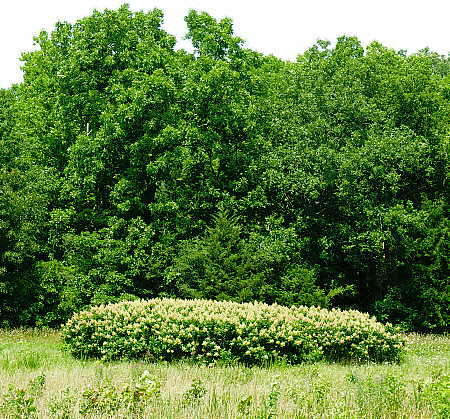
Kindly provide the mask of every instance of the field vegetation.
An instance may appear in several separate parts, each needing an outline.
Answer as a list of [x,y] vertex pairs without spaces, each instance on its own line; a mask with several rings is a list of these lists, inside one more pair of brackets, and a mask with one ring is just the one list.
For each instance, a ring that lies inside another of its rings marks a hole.
[[[162,10],[134,12],[126,5],[114,10],[97,11],[73,23],[58,22],[52,31],[35,36],[35,49],[22,55],[24,81],[0,92],[0,416],[7,418],[153,417],[158,418],[449,418],[450,231],[448,181],[450,162],[450,58],[426,49],[416,52],[396,51],[375,41],[364,47],[356,37],[342,36],[333,43],[320,39],[292,63],[250,50],[234,32],[232,21],[191,10],[185,20],[192,51],[177,49],[175,37],[164,30]],[[152,313],[140,310],[151,305]]]
[[79,360],[62,351],[59,333],[51,330],[12,330],[0,332],[0,416],[7,418],[106,418],[110,417],[186,418],[384,418],[448,418],[450,411],[450,337],[444,336],[410,334],[405,337],[407,342],[405,359],[400,363],[307,363],[295,366],[283,364],[260,366],[194,364],[189,362],[155,363],[142,361],[100,362],[96,360]]

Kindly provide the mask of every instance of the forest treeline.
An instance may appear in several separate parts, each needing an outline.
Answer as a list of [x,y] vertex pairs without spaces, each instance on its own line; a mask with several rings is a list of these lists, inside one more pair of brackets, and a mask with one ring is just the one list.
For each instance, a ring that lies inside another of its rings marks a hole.
[[126,7],[95,13],[72,24],[59,22],[51,33],[42,32],[35,39],[37,50],[23,54],[24,81],[0,92],[0,326],[59,325],[74,312],[93,304],[157,296],[341,307],[359,309],[409,329],[438,332],[448,328],[450,300],[448,263],[450,235],[448,188],[450,134],[450,58],[425,50],[412,54],[388,48],[376,42],[364,48],[356,38],[343,36],[334,45],[320,40],[291,63],[247,49],[228,19],[216,20],[205,13],[191,11],[185,19],[193,52],[175,49],[176,39],[162,29],[162,11],[134,12]]

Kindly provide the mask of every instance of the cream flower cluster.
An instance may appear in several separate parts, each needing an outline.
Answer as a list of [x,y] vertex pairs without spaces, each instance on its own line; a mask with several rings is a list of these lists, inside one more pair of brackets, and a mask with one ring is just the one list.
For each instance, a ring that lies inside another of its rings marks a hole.
[[70,351],[77,357],[98,357],[103,359],[134,358],[146,357],[156,360],[169,360],[185,358],[209,362],[220,360],[242,362],[248,364],[258,364],[282,358],[291,363],[322,359],[334,361],[341,360],[396,361],[401,354],[404,342],[398,330],[390,324],[384,325],[368,315],[357,311],[328,310],[314,307],[288,307],[258,303],[238,303],[221,301],[164,299],[152,299],[97,306],[74,315],[63,328],[63,338]]

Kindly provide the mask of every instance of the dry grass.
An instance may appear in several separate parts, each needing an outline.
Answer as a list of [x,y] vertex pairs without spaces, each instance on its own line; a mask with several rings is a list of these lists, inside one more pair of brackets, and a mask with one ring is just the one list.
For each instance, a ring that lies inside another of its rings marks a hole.
[[[102,363],[90,360],[82,361],[74,359],[61,350],[58,333],[50,330],[14,330],[0,332],[0,400],[2,417],[75,418],[137,417],[160,418],[324,418],[415,418],[448,417],[450,410],[450,338],[445,336],[408,335],[408,348],[405,360],[400,364],[310,364],[295,366],[280,365],[267,368],[248,368],[240,366],[203,366],[186,363],[166,364],[153,364],[141,362]],[[133,402],[125,403],[123,387],[128,383],[134,389],[146,369],[153,382],[160,385],[160,393],[147,394],[145,389]],[[89,398],[88,389],[97,390],[95,397]],[[42,377],[37,391],[31,383],[40,381],[38,377]]]

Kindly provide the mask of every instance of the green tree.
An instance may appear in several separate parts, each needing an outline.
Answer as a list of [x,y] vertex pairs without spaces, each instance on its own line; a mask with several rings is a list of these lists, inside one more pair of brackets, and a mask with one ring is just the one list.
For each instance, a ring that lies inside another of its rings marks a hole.
[[439,331],[448,325],[448,197],[450,102],[449,59],[426,50],[410,55],[373,43],[364,49],[356,37],[339,37],[335,46],[321,40],[290,63],[249,50],[234,33],[231,19],[216,20],[207,14],[191,11],[185,19],[194,53],[175,49],[175,38],[162,29],[163,13],[157,9],[144,13],[122,8],[97,12],[72,24],[59,22],[51,33],[42,32],[35,39],[37,50],[23,55],[24,83],[0,92],[0,291],[6,303],[1,306],[3,322],[56,324],[77,309],[96,303],[162,295],[301,304],[336,305],[361,309],[412,328]]
[[301,243],[292,228],[283,228],[281,220],[271,218],[267,219],[264,228],[253,232],[246,237],[243,227],[236,216],[231,216],[225,211],[221,211],[213,217],[213,225],[207,228],[203,236],[181,242],[179,253],[166,274],[172,289],[177,290],[176,294],[186,298],[202,298],[243,302],[252,301],[260,301],[290,305],[314,305],[327,306],[332,296],[341,290],[334,290],[328,295],[315,284],[317,278],[315,270],[303,264],[295,256]]

